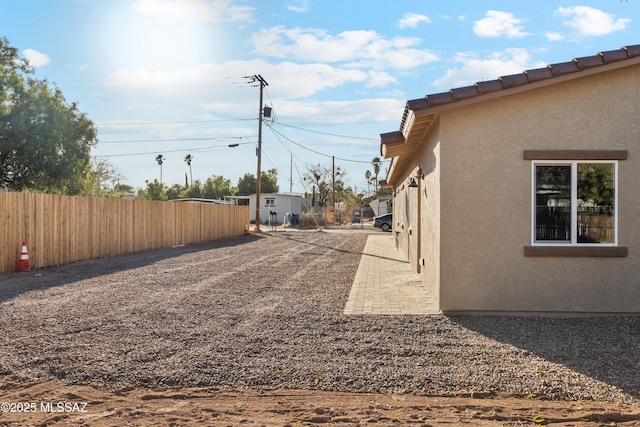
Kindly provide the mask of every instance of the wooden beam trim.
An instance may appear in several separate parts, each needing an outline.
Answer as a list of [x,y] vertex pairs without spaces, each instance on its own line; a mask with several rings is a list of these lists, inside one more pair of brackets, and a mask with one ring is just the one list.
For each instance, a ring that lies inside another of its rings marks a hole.
[[626,160],[628,157],[628,150],[524,150],[523,155],[524,160]]
[[527,257],[628,257],[628,251],[627,247],[595,247],[591,246],[587,247],[567,246],[524,246],[524,256]]

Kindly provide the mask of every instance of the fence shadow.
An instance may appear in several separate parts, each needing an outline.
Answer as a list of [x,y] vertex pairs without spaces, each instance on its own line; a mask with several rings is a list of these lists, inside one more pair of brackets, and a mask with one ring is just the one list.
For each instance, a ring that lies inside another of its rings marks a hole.
[[475,316],[450,316],[451,320],[459,325],[505,344],[509,344],[551,362],[563,365],[573,370],[617,388],[637,398],[640,394],[640,346],[640,317],[549,318],[539,317]]
[[[271,237],[279,238],[297,242],[305,245],[312,246],[320,248],[329,249],[338,252],[346,254],[356,254],[364,256],[367,256],[384,260],[396,262],[405,264],[409,264],[409,261],[401,261],[396,258],[383,256],[374,254],[364,253],[364,248],[360,251],[347,250],[323,244],[301,240],[294,237],[295,233],[272,233]],[[375,235],[373,231],[370,235]]]
[[146,266],[167,259],[178,257],[186,254],[219,248],[238,246],[259,240],[265,237],[252,234],[184,245],[171,248],[162,248],[109,257],[104,257],[62,265],[35,269],[28,272],[4,273],[0,274],[0,304],[30,291],[39,291],[80,281],[103,275],[119,272]]

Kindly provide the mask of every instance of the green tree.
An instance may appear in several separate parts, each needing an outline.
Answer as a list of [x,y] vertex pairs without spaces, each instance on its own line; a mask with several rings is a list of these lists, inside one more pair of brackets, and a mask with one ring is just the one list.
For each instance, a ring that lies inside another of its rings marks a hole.
[[91,167],[82,180],[82,195],[88,196],[105,197],[120,197],[122,193],[127,191],[118,191],[117,186],[124,177],[114,165],[109,160],[102,158],[94,158],[92,162]]
[[[274,193],[279,193],[279,187],[277,183],[277,169],[271,169],[266,172],[262,172],[261,177],[261,194]],[[239,179],[237,187],[236,195],[243,196],[251,195],[256,193],[256,180],[255,175],[248,173]]]
[[134,193],[136,189],[132,186],[128,184],[117,183],[114,188],[114,191],[119,194]]
[[90,151],[97,143],[97,133],[93,122],[78,110],[76,103],[68,104],[60,90],[45,80],[38,80],[33,77],[34,72],[26,60],[19,57],[17,49],[11,47],[6,38],[0,38],[0,187],[16,191],[29,190],[74,195],[82,194],[87,184],[87,175],[91,170],[91,160]]
[[364,200],[365,194],[362,192],[358,192],[357,189],[350,187],[345,187],[340,195],[340,201],[344,201],[347,206],[352,207],[358,207],[364,205]]
[[615,171],[613,163],[579,163],[577,171],[578,179],[578,198],[584,202],[591,203],[596,206],[605,207],[613,207],[615,203]]
[[164,185],[156,179],[152,182],[146,181],[147,187],[148,188],[139,190],[138,197],[149,200],[168,200]]
[[[233,189],[231,185],[231,180],[227,179],[221,175],[215,175],[208,178],[204,183],[202,191],[203,197],[210,199],[222,199],[226,196],[233,195]],[[255,178],[254,180],[254,186],[255,184]]]
[[179,184],[173,184],[171,187],[166,190],[167,199],[172,200],[181,198],[183,193],[187,188],[187,186],[182,186]]
[[256,193],[256,182],[255,175],[247,173],[242,177],[238,180],[236,195],[244,196]]
[[184,198],[202,198],[202,185],[200,180],[196,180],[195,183],[193,183],[183,191],[182,196]]

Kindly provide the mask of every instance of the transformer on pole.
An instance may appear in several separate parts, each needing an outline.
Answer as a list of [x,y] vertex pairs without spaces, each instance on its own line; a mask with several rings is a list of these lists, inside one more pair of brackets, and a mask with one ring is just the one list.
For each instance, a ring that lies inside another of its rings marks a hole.
[[267,117],[271,117],[271,108],[265,106],[263,110],[263,90],[268,84],[261,75],[248,76],[244,77],[250,79],[250,83],[258,82],[260,90],[259,103],[259,123],[258,136],[257,159],[256,191],[256,208],[255,231],[260,232],[260,206],[261,184],[261,162],[262,140],[262,128],[263,114]]

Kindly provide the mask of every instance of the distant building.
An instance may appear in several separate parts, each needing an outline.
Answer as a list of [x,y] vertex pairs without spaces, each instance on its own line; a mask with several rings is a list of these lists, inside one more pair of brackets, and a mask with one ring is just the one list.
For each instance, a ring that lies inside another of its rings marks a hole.
[[384,215],[391,212],[392,208],[391,207],[391,196],[382,196],[377,199],[370,201],[369,205],[373,211],[373,216],[379,216]]
[[171,199],[167,201],[172,202],[183,202],[200,203],[213,204],[228,205],[232,205],[233,203],[229,201],[223,200],[210,199],[202,198],[182,198],[178,199]]
[[[290,215],[295,214],[300,215],[307,211],[307,206],[310,206],[311,201],[305,198],[303,194],[291,193],[267,193],[260,195],[260,222],[263,224],[268,223],[271,219],[275,218],[275,222],[279,224],[290,222]],[[249,198],[250,214],[251,222],[255,221],[256,211],[256,194],[252,194]],[[276,212],[276,215],[271,216],[271,212]]]

